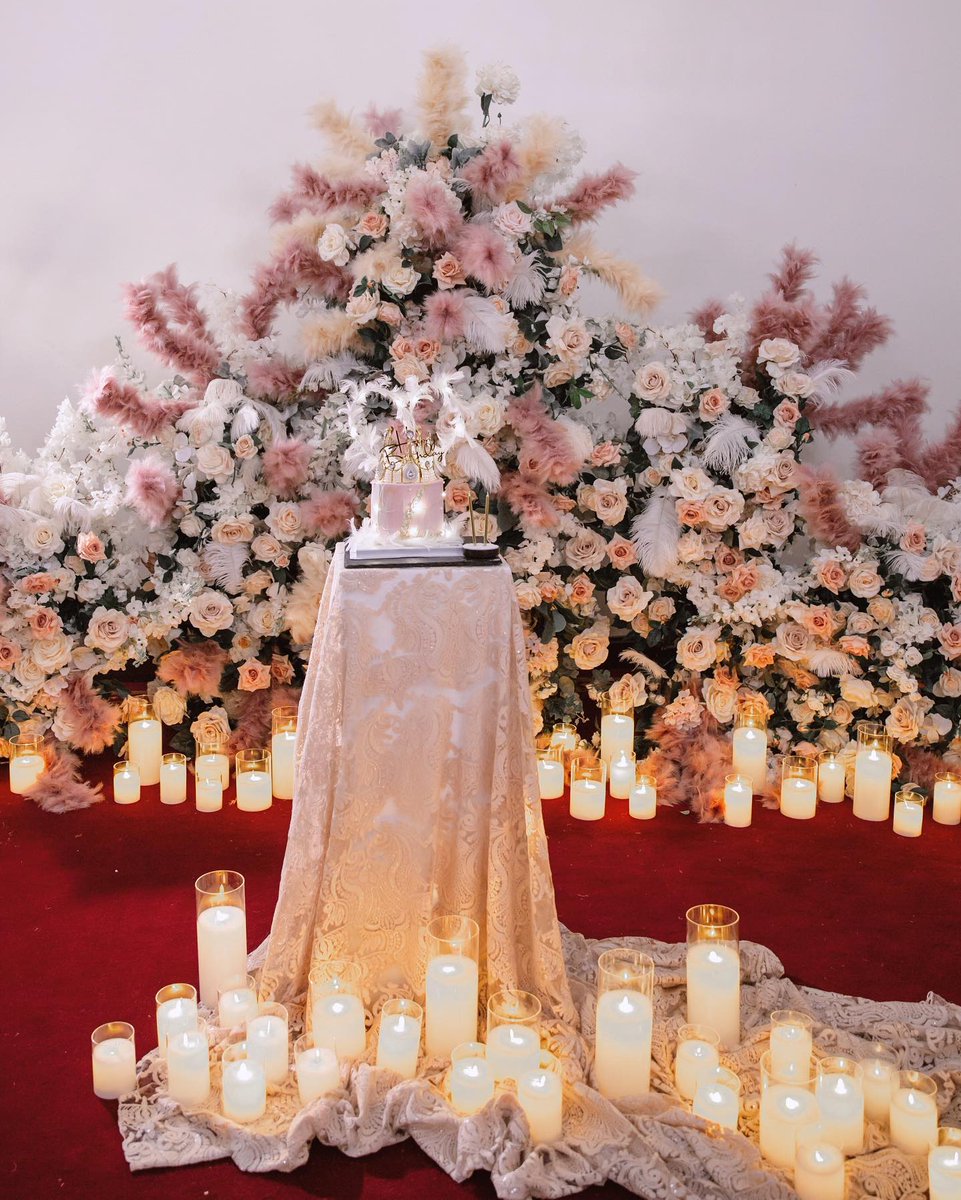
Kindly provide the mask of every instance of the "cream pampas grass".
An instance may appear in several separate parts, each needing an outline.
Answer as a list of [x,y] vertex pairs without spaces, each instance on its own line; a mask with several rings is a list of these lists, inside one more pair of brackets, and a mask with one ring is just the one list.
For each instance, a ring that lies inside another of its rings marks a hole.
[[627,308],[638,315],[647,316],[663,299],[663,290],[634,264],[621,259],[597,246],[591,237],[584,233],[577,233],[565,242],[563,252],[564,256],[572,256],[582,262],[586,269],[616,291]]
[[298,551],[298,562],[301,569],[301,577],[290,589],[284,616],[284,621],[294,643],[300,645],[308,645],[312,639],[321,597],[329,570],[330,554],[319,544],[307,544]]
[[328,309],[305,321],[303,327],[303,342],[308,357],[317,360],[343,352],[359,341],[357,334],[357,326],[350,316],[340,309]]
[[543,114],[534,114],[525,123],[522,138],[514,148],[515,154],[520,166],[520,174],[508,189],[507,198],[513,200],[524,198],[533,190],[539,177],[553,174],[564,149],[566,140],[563,125]]
[[467,119],[466,112],[468,98],[464,86],[466,63],[462,53],[452,48],[441,48],[427,52],[417,94],[417,102],[422,134],[431,142],[434,153],[446,146],[449,136],[463,127]]
[[363,162],[375,148],[369,132],[338,107],[336,103],[330,100],[322,100],[310,109],[311,122],[326,138],[329,146],[354,163],[354,167]]
[[292,220],[276,225],[271,231],[272,251],[277,255],[284,255],[291,247],[311,248],[315,247],[327,224],[338,219],[337,214],[319,216],[305,210],[298,213]]

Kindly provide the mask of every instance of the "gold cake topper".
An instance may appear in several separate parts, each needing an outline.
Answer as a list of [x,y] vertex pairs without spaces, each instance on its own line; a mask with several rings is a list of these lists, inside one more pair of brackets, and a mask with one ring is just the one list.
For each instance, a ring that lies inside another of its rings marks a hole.
[[415,483],[433,480],[439,477],[437,471],[438,447],[434,436],[405,432],[403,439],[396,428],[389,427],[381,451],[377,479],[382,482],[401,483]]

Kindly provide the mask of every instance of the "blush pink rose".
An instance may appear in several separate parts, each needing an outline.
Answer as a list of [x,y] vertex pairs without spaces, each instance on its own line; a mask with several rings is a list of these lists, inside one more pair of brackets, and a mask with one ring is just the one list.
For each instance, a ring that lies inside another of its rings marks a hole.
[[264,689],[271,686],[271,667],[254,659],[250,659],[241,664],[238,673],[238,686],[239,690],[250,692]]
[[730,408],[730,400],[720,388],[715,387],[702,394],[699,400],[699,415],[703,421],[713,422]]

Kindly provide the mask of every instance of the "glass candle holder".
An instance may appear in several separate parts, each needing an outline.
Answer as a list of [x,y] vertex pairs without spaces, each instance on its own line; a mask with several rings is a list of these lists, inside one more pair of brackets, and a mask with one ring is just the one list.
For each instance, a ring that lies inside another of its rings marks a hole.
[[182,753],[171,752],[162,756],[160,771],[160,800],[163,805],[177,805],[185,802],[187,793],[187,781],[186,758]]
[[862,1069],[862,1084],[865,1102],[865,1114],[867,1119],[885,1127],[889,1121],[890,1104],[892,1096],[898,1085],[899,1069],[897,1056],[892,1047],[880,1042],[867,1045],[860,1057]]
[[211,1009],[217,1005],[220,991],[229,978],[246,974],[247,948],[244,877],[240,873],[227,870],[216,870],[201,875],[195,882],[200,1003]]
[[692,1101],[701,1081],[711,1079],[719,1065],[719,1036],[715,1029],[695,1024],[685,1024],[678,1030],[674,1070],[675,1085],[680,1096],[687,1101]]
[[127,1022],[113,1021],[98,1026],[91,1034],[93,1087],[95,1095],[103,1099],[116,1099],[137,1089],[137,1081],[135,1039],[135,1028]]
[[636,758],[635,753],[622,750],[612,756],[609,767],[609,786],[611,798],[628,799],[635,786],[636,780]]
[[271,745],[271,767],[273,796],[279,799],[292,799],[294,794],[295,774],[295,753],[297,737],[298,710],[296,706],[280,706],[272,710],[271,719],[272,728]]
[[366,1021],[362,993],[362,971],[358,962],[339,959],[333,959],[314,965],[309,974],[311,1017],[311,1031],[315,1045],[334,1049],[339,1059],[351,1059],[363,1055],[366,1049]]
[[953,825],[961,824],[961,775],[948,771],[943,771],[936,774],[933,796],[932,819],[938,824]]
[[198,812],[213,812],[220,811],[223,806],[223,785],[219,775],[203,776],[198,774],[195,779],[195,805]]
[[289,1019],[287,1007],[274,1002],[261,1002],[258,1007],[257,1013],[246,1022],[246,1040],[250,1057],[259,1059],[263,1064],[268,1087],[281,1087],[288,1077],[290,1052],[289,1043]]
[[477,1037],[479,928],[475,921],[465,916],[450,915],[432,918],[427,928],[427,950],[425,1036],[427,1054],[433,1058],[446,1058],[458,1044],[475,1042]]
[[710,1076],[700,1081],[693,1100],[692,1112],[703,1119],[736,1131],[740,1113],[741,1080],[731,1069],[718,1066]]
[[160,1055],[164,1057],[167,1038],[173,1034],[198,1027],[197,989],[189,983],[173,983],[159,989],[155,996],[157,1043]]
[[780,808],[782,815],[795,819],[809,819],[814,817],[816,811],[817,795],[817,762],[813,759],[798,755],[787,755],[782,758],[781,771]]
[[644,772],[643,767],[637,766],[635,772],[633,785],[629,795],[629,816],[635,819],[644,820],[652,819],[656,816],[657,806],[657,786],[655,777]]
[[565,786],[564,752],[562,746],[553,744],[536,750],[539,793],[541,800],[559,799],[563,794]]
[[919,837],[922,832],[924,807],[926,799],[912,784],[898,790],[895,796],[893,823],[893,832],[904,837]]
[[166,1054],[168,1078],[167,1089],[170,1098],[186,1109],[202,1105],[209,1097],[211,1081],[210,1077],[208,1028],[205,1021],[199,1019],[194,1026],[170,1033],[167,1038]]
[[224,1116],[236,1122],[245,1124],[260,1118],[266,1110],[267,1081],[263,1061],[250,1054],[250,1049],[246,1040],[238,1040],[227,1046],[222,1053],[222,1109]]
[[272,804],[271,755],[267,749],[247,749],[236,752],[235,760],[235,777],[237,806],[241,811],[254,812],[269,809]]
[[381,1010],[376,1062],[378,1068],[392,1071],[405,1079],[415,1078],[419,1055],[423,1018],[423,1008],[415,1000],[404,998],[391,998],[384,1003]]
[[517,1080],[520,1075],[537,1067],[540,1056],[540,1028],[541,1002],[533,994],[519,989],[507,988],[496,992],[489,997],[487,1008],[487,1060],[496,1083],[508,1079]]
[[760,794],[764,792],[767,782],[767,755],[768,747],[767,708],[759,697],[743,697],[737,702],[732,739],[732,763],[734,772],[750,780],[753,793]]
[[651,956],[635,949],[619,948],[603,952],[598,958],[594,1077],[597,1089],[609,1099],[620,1100],[645,1094],[650,1088],[651,1048],[653,1013],[652,1007],[654,966]]
[[336,1053],[330,1047],[316,1046],[311,1035],[306,1034],[299,1037],[294,1044],[294,1063],[300,1101],[303,1106],[318,1098],[341,1089],[340,1069]]
[[825,803],[842,803],[845,797],[846,769],[843,759],[833,752],[825,751],[818,756],[818,799]]
[[600,754],[602,762],[609,767],[610,763],[623,751],[629,754],[634,754],[634,709],[631,702],[618,696],[613,697],[609,692],[600,696],[601,725]]
[[770,1050],[772,1069],[779,1077],[788,1078],[796,1075],[806,1078],[811,1071],[813,1050],[813,1019],[799,1010],[774,1010],[771,1014]]
[[961,1200],[961,1128],[944,1126],[938,1130],[938,1144],[929,1151],[928,1168],[930,1200]]
[[703,904],[689,908],[687,915],[687,1018],[689,1023],[707,1026],[716,1030],[723,1048],[732,1048],[740,1042],[740,993],[739,914],[733,909],[719,904]]
[[203,739],[196,743],[195,772],[198,779],[202,777],[210,778],[215,777],[219,778],[223,789],[229,787],[230,773],[230,757],[226,739]]
[[724,806],[724,821],[726,825],[739,828],[749,827],[752,821],[753,811],[753,781],[747,776],[736,772],[725,775]]
[[555,726],[550,739],[552,745],[558,746],[567,751],[576,749],[578,740],[575,725],[567,723],[562,723]]
[[857,724],[857,748],[854,771],[853,814],[862,820],[885,821],[889,817],[893,763],[892,754],[892,740],[881,725],[874,722],[862,721]]
[[819,1104],[821,1132],[825,1140],[835,1145],[847,1156],[862,1153],[864,1138],[864,1107],[863,1070],[859,1062],[847,1056],[828,1056],[817,1062],[817,1080],[815,1094]]
[[45,771],[45,761],[43,755],[43,737],[35,734],[24,733],[12,736],[9,740],[10,749],[9,768],[9,783],[11,794],[22,795],[38,781]]
[[796,1142],[793,1183],[800,1200],[844,1200],[845,1190],[845,1163],[843,1151],[823,1137],[819,1123],[815,1122],[813,1126],[797,1135]]
[[818,1121],[819,1110],[814,1091],[816,1073],[813,1068],[805,1075],[795,1074],[784,1076],[777,1073],[772,1066],[770,1050],[762,1055],[759,1064],[761,1083],[760,1122],[760,1147],[762,1155],[776,1166],[790,1169],[794,1166],[797,1138],[802,1133],[811,1132],[810,1128]]
[[138,767],[142,786],[153,786],[159,783],[162,755],[162,726],[151,703],[144,697],[129,697],[127,702],[128,734],[127,755],[130,762]]
[[141,785],[139,769],[136,765],[126,760],[122,760],[115,763],[113,767],[113,797],[116,804],[126,805],[136,803],[140,800],[141,792]]
[[473,1115],[482,1109],[494,1096],[494,1077],[487,1059],[487,1048],[483,1043],[469,1041],[453,1047],[450,1053],[451,1065],[448,1075],[448,1090],[453,1108],[462,1115]]
[[253,976],[244,973],[226,978],[221,984],[218,997],[218,1015],[219,1025],[223,1028],[233,1030],[245,1027],[248,1020],[257,1015],[259,1005],[256,982]]
[[903,1070],[899,1073],[897,1085],[891,1097],[889,1116],[891,1143],[906,1154],[925,1155],[937,1144],[938,1131],[937,1085],[935,1080],[923,1072],[912,1070]]
[[570,812],[571,816],[579,820],[592,821],[602,819],[605,813],[606,799],[607,767],[605,762],[593,763],[582,761],[573,761],[571,769]]
[[528,1120],[531,1141],[534,1146],[556,1142],[561,1138],[563,1130],[563,1081],[558,1058],[548,1051],[542,1051],[537,1066],[531,1070],[523,1073],[517,1078],[517,1098]]

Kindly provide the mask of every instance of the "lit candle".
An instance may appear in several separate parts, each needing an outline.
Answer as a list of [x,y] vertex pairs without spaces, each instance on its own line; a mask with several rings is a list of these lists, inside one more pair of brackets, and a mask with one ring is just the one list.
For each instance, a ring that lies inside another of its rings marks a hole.
[[818,1120],[818,1105],[813,1093],[798,1085],[772,1082],[762,1092],[760,1107],[760,1147],[762,1155],[777,1167],[789,1168],[794,1165],[798,1133]]
[[568,724],[562,724],[555,727],[551,736],[551,745],[560,748],[565,751],[571,751],[577,748],[577,738],[575,726]]
[[229,978],[246,974],[247,946],[243,875],[229,871],[214,871],[199,877],[195,884],[197,907],[197,940],[201,1003],[210,1008],[217,1006],[220,990]]
[[602,762],[597,764],[575,762],[572,766],[572,779],[570,793],[570,815],[577,819],[590,821],[603,819],[606,803],[606,764]]
[[200,1022],[193,1028],[183,1029],[168,1036],[166,1050],[169,1097],[184,1107],[200,1106],[208,1097],[210,1089],[209,1048],[207,1029],[205,1022]]
[[140,801],[141,785],[139,770],[136,765],[124,760],[114,764],[113,775],[113,787],[114,801],[118,804],[127,805]]
[[885,734],[882,726],[871,722],[860,722],[858,726],[858,748],[855,760],[853,803],[854,816],[864,820],[877,821],[887,820],[889,814],[892,772],[893,767],[890,735]]
[[939,1129],[938,1144],[929,1151],[928,1167],[930,1200],[961,1200],[961,1129],[949,1127]]
[[601,697],[601,735],[600,756],[604,764],[609,766],[612,761],[617,758],[622,751],[632,755],[634,748],[634,720],[632,707],[611,701],[609,693]]
[[735,1073],[725,1068],[718,1067],[710,1078],[701,1080],[693,1100],[692,1112],[703,1119],[736,1131],[740,1112],[740,1081]]
[[195,772],[198,779],[204,777],[211,778],[215,777],[220,779],[221,785],[225,790],[229,785],[230,773],[230,760],[224,741],[206,741],[198,743],[195,761]]
[[258,1119],[264,1114],[266,1107],[266,1076],[263,1063],[256,1058],[248,1057],[249,1049],[245,1040],[227,1047],[223,1054],[222,1079],[222,1109],[225,1116],[238,1123],[247,1123]]
[[845,794],[845,780],[846,772],[844,762],[833,754],[826,752],[819,755],[818,766],[818,797],[821,802],[830,803],[838,803],[843,802]]
[[185,802],[187,791],[187,782],[186,759],[184,755],[179,753],[169,753],[163,755],[160,771],[160,801],[166,805],[175,805]]
[[549,1144],[561,1139],[562,1133],[563,1086],[556,1059],[551,1053],[543,1052],[538,1067],[521,1075],[517,1080],[517,1094],[518,1100],[527,1117],[532,1145]]
[[428,965],[426,975],[425,1043],[428,1056],[435,1058],[447,1057],[457,1045],[475,1042],[477,1036],[479,927],[471,918],[453,915],[433,918],[428,925]]
[[629,802],[629,816],[635,819],[646,820],[652,819],[656,816],[657,806],[657,791],[656,780],[652,775],[644,774],[637,774],[635,784],[630,793]]
[[284,706],[273,709],[272,715],[271,766],[273,795],[279,799],[292,799],[294,794],[295,774],[295,752],[297,736],[297,706]]
[[258,1015],[248,1020],[246,1027],[246,1039],[249,1057],[262,1062],[268,1086],[280,1086],[286,1081],[289,1068],[289,1029],[287,1009],[283,1006],[272,1002],[259,1005]]
[[750,777],[736,773],[725,776],[724,807],[724,821],[728,826],[742,828],[751,826],[753,811],[753,787]]
[[93,1089],[96,1096],[105,1099],[116,1099],[135,1090],[137,1085],[136,1058],[133,1026],[125,1022],[110,1022],[96,1028],[92,1035],[92,1059]]
[[734,773],[744,776],[750,780],[753,792],[758,795],[764,792],[767,782],[767,759],[768,741],[766,707],[758,697],[747,697],[738,702],[732,741],[732,762]]
[[218,1006],[218,1018],[220,1026],[227,1029],[235,1029],[245,1026],[248,1020],[256,1016],[259,1006],[254,978],[246,975],[238,975],[225,980],[220,988]]
[[942,772],[937,774],[933,794],[933,805],[932,818],[936,823],[948,825],[956,825],[961,823],[961,776],[950,772]]
[[162,753],[162,726],[149,702],[131,699],[128,703],[131,716],[128,726],[128,743],[127,754],[130,762],[139,768],[141,785],[152,786],[158,784],[160,780]]
[[679,1031],[674,1070],[675,1085],[680,1096],[686,1100],[693,1100],[701,1081],[713,1079],[719,1064],[718,1035],[715,1030],[700,1025],[683,1025]]
[[312,1006],[312,1030],[315,1044],[334,1049],[340,1058],[355,1058],[362,1055],[366,1048],[366,1029],[364,1008],[360,996],[345,992],[333,992],[315,997]]
[[898,1069],[896,1056],[890,1048],[882,1044],[871,1044],[861,1061],[862,1069],[862,1081],[865,1103],[865,1114],[867,1119],[881,1125],[888,1123],[891,1098],[898,1085]]
[[845,1184],[844,1155],[836,1146],[822,1139],[815,1131],[809,1134],[803,1134],[797,1138],[794,1167],[794,1188],[801,1200],[844,1200]]
[[331,1048],[314,1045],[307,1034],[297,1039],[294,1049],[294,1058],[300,1103],[305,1105],[322,1096],[341,1088],[340,1070],[336,1054]]
[[919,837],[922,832],[923,814],[925,798],[909,786],[899,790],[895,798],[893,822],[893,832],[905,837]]
[[553,746],[537,751],[537,764],[539,793],[541,800],[556,799],[562,796],[565,784],[565,772],[563,760],[563,750],[558,746]]
[[10,738],[9,782],[11,794],[22,795],[37,782],[46,769],[42,751],[43,738],[38,735],[26,734],[17,734]]
[[889,1114],[891,1143],[906,1154],[926,1154],[938,1142],[938,1114],[936,1101],[937,1085],[931,1077],[917,1071],[902,1071],[899,1076],[898,1085],[892,1095]]
[[481,1043],[470,1041],[454,1047],[451,1053],[451,1066],[448,1076],[448,1085],[452,1106],[462,1115],[472,1115],[479,1111],[494,1097],[494,1078],[486,1059],[486,1047]]
[[248,749],[237,752],[235,763],[235,777],[237,808],[242,811],[253,812],[269,809],[272,805],[271,756],[269,751],[258,749]]
[[734,910],[721,905],[698,905],[687,911],[688,941],[686,967],[687,989],[687,1018],[689,1023],[707,1026],[716,1030],[722,1046],[730,1048],[738,1045],[740,1038],[740,963],[738,947],[738,915]]
[[197,1028],[198,1022],[198,1012],[195,988],[189,984],[176,983],[168,985],[158,991],[155,998],[156,1013],[157,1042],[160,1055],[164,1056],[167,1039],[174,1034]]
[[420,1046],[423,1010],[420,1005],[411,1000],[400,998],[386,1001],[382,1009],[376,1059],[376,1067],[391,1070],[405,1079],[412,1079],[416,1074]]
[[540,1056],[540,1042],[538,1032],[525,1026],[516,1026],[510,1023],[496,1026],[487,1036],[487,1060],[496,1083],[506,1079],[517,1079],[519,1074],[536,1069]]
[[833,1056],[819,1060],[815,1094],[819,1105],[823,1139],[837,1146],[844,1154],[854,1155],[862,1153],[864,1137],[864,1100],[861,1065],[852,1059],[842,1056]]
[[788,1079],[800,1076],[806,1078],[810,1076],[813,1048],[812,1027],[814,1022],[807,1014],[794,1010],[775,1010],[771,1015],[770,1049],[772,1072],[780,1078]]
[[621,749],[612,759],[610,765],[610,794],[612,798],[623,799],[629,798],[634,787],[636,771],[636,761],[634,753]]
[[621,1100],[648,1092],[650,1088],[651,1046],[653,1019],[652,999],[654,966],[651,958],[642,952],[629,949],[617,949],[603,952],[598,959],[598,995],[596,1013],[594,1078],[597,1089],[610,1100]]
[[223,786],[219,777],[202,777],[198,774],[195,785],[195,802],[197,811],[204,812],[212,812],[221,810],[223,805]]
[[817,793],[817,763],[801,755],[786,755],[782,761],[782,778],[780,796],[780,810],[783,815],[795,819],[809,819],[814,817],[816,811]]

